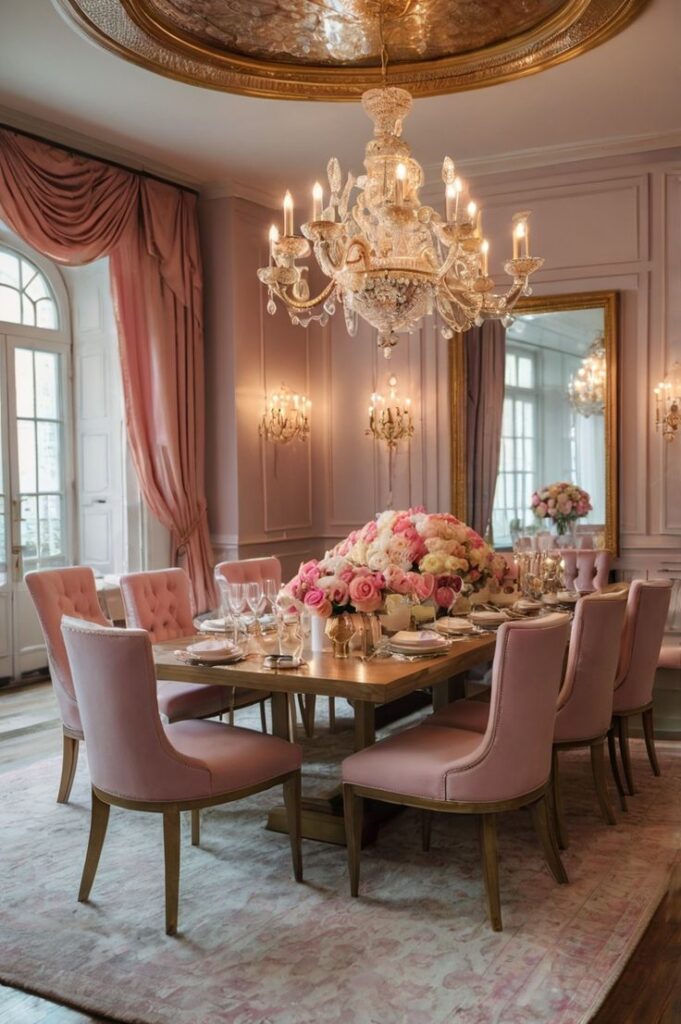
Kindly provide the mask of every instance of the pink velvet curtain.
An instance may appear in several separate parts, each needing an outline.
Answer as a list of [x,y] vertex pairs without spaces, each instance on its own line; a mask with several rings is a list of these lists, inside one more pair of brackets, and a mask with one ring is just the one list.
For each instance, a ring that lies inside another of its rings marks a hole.
[[490,526],[499,462],[505,379],[505,329],[499,321],[485,321],[482,326],[472,328],[464,334],[466,356],[467,406],[466,434],[467,438],[467,523],[484,537]]
[[196,610],[201,611],[213,605],[214,595],[204,481],[204,396],[202,280],[195,195],[187,191],[102,162],[72,153],[7,129],[0,129],[0,214],[18,235],[40,252],[59,263],[76,266],[109,255],[123,379],[128,438],[143,497],[149,509],[173,535],[177,561],[185,567],[191,579]]

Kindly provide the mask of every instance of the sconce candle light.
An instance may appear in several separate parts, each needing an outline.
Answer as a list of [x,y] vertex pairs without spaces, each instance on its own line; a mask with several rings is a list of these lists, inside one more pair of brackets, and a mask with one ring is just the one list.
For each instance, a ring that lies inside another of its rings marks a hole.
[[266,407],[263,413],[259,427],[259,434],[263,439],[285,444],[295,439],[306,441],[310,433],[310,418],[311,401],[305,396],[291,391],[286,385],[282,384],[266,401]]
[[656,406],[656,429],[667,442],[672,442],[677,435],[681,434],[681,363],[676,362],[667,376],[654,390]]
[[414,433],[410,398],[400,399],[397,388],[397,378],[393,374],[387,379],[388,389],[387,398],[377,392],[372,394],[369,409],[369,426],[366,432],[367,436],[372,436],[374,440],[384,442],[388,449],[388,483],[389,487],[388,508],[392,508],[393,496],[394,456],[400,441],[409,441]]

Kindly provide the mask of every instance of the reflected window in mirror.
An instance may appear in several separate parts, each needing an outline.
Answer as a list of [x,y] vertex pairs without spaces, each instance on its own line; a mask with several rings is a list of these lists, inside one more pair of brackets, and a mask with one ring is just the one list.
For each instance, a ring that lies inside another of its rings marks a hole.
[[547,312],[520,312],[506,333],[505,384],[499,466],[492,516],[493,541],[497,548],[511,547],[514,533],[548,528],[549,520],[538,521],[530,510],[531,496],[536,489],[557,481],[570,481],[590,493],[593,511],[578,521],[578,531],[588,546],[602,544],[606,520],[606,428],[604,410],[573,398],[581,389],[575,383],[584,380],[585,363],[605,329],[605,309],[600,305],[593,308],[569,309]]

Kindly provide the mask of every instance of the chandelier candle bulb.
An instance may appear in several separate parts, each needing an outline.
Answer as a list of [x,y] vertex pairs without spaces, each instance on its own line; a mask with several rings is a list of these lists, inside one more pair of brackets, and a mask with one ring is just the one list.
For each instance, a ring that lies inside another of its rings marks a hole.
[[323,190],[320,183],[316,182],[312,190],[313,200],[312,222],[316,222],[322,220],[322,212]]
[[455,183],[446,185],[446,220],[450,223],[456,221],[458,201],[458,194]]
[[481,246],[481,250],[482,264],[481,268],[482,276],[487,277],[488,275],[488,264],[489,246],[489,242],[487,239],[483,239]]
[[404,201],[404,183],[406,179],[407,173],[406,165],[402,163],[398,163],[396,169],[395,196],[395,204],[401,206]]
[[274,256],[274,249],[279,240],[279,232],[275,225],[272,225],[269,230],[269,249],[270,265],[271,267]]
[[293,200],[290,191],[287,191],[285,195],[283,204],[284,218],[284,236],[289,237],[293,235]]
[[477,211],[477,204],[471,200],[468,204],[466,210],[469,221],[471,225],[475,226]]

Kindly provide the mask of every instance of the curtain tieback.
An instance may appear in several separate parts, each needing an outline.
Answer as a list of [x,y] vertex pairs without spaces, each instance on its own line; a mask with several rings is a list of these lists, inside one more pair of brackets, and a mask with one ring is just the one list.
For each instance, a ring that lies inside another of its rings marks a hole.
[[187,544],[200,525],[203,517],[205,515],[207,507],[205,502],[200,502],[197,514],[195,518],[191,523],[189,527],[181,533],[177,532],[176,555],[185,555]]

